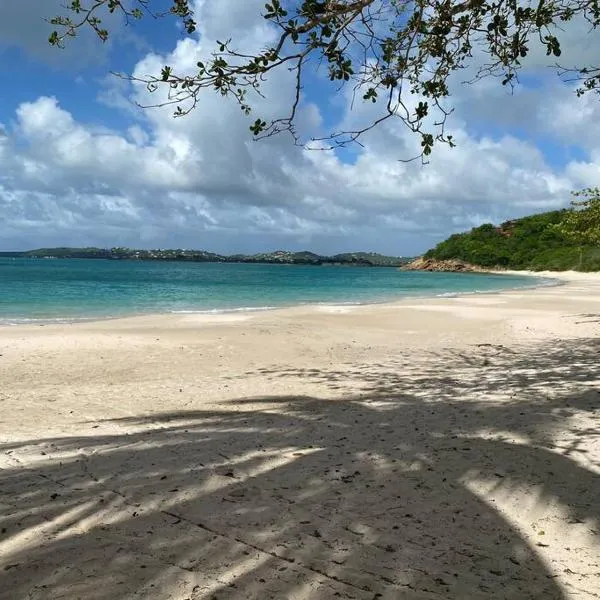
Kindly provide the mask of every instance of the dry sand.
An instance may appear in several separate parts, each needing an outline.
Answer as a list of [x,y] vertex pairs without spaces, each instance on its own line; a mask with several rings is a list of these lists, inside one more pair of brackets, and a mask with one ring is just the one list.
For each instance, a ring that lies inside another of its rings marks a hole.
[[344,599],[585,599],[600,598],[600,276],[564,274],[565,285],[517,292],[402,302],[370,307],[310,307],[249,314],[155,316],[70,325],[1,327],[0,331],[0,598],[5,599]]

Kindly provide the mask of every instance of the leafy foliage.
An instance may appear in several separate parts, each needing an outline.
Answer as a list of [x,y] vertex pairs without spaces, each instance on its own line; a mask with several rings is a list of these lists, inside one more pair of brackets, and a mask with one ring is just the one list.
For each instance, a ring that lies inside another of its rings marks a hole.
[[570,211],[560,225],[560,230],[564,236],[578,243],[583,244],[600,245],[600,188],[589,188],[573,193],[574,198],[583,198],[583,200],[576,200],[572,202],[573,210]]
[[571,224],[575,218],[579,222],[588,224],[591,207],[585,206],[566,210],[547,212],[503,223],[499,228],[489,223],[473,229],[467,233],[453,235],[426,253],[425,257],[439,260],[458,259],[476,265],[490,268],[495,267],[515,269],[548,270],[574,270],[593,271],[600,270],[600,220],[596,218],[595,225],[577,231]]
[[[503,85],[514,85],[520,69],[533,44],[542,43],[551,62],[561,56],[560,30],[562,24],[576,17],[586,19],[592,30],[600,25],[600,0],[465,0],[461,1],[439,0],[268,0],[262,16],[280,33],[274,43],[254,54],[245,54],[237,49],[233,40],[220,41],[208,62],[199,60],[192,71],[178,74],[172,66],[165,65],[160,72],[141,79],[152,93],[165,85],[169,92],[166,104],[174,104],[177,117],[186,114],[195,107],[203,90],[210,89],[235,99],[245,114],[252,113],[250,92],[260,93],[262,84],[272,71],[286,69],[296,73],[295,94],[288,115],[269,122],[259,116],[249,125],[253,135],[262,137],[289,131],[297,143],[303,141],[294,124],[307,71],[325,65],[329,80],[337,87],[352,84],[355,97],[380,106],[379,116],[363,127],[350,131],[332,131],[325,139],[334,147],[358,140],[363,133],[389,118],[398,118],[413,132],[421,137],[421,157],[429,156],[436,141],[454,145],[452,137],[445,132],[446,119],[451,111],[446,100],[450,95],[449,80],[451,74],[472,64],[479,65],[482,56],[486,57],[475,77],[498,76]],[[61,46],[82,27],[91,27],[102,41],[107,41],[109,34],[102,21],[103,13],[120,13],[129,22],[147,15],[154,17],[173,15],[181,19],[188,35],[197,30],[190,0],[73,0],[66,6],[68,14],[50,19],[56,27],[49,40],[52,45]],[[582,65],[575,68],[558,69],[560,73],[581,81],[580,94],[600,88],[600,66]],[[162,1],[170,4],[169,10],[157,11],[154,7]]]

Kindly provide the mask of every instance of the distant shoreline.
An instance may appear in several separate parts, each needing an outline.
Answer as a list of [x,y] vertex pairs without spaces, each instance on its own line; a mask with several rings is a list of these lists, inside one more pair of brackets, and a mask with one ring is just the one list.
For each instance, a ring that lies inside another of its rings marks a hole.
[[328,265],[337,266],[388,267],[398,268],[410,262],[413,258],[390,256],[369,252],[359,252],[341,253],[330,256],[317,254],[309,251],[296,252],[278,251],[248,255],[244,254],[223,255],[203,250],[165,249],[141,249],[119,248],[104,249],[98,248],[44,248],[19,252],[0,252],[0,258],[13,258],[47,260],[81,259],[102,260],[119,260],[159,262],[184,262],[254,264],[288,264],[318,266]]

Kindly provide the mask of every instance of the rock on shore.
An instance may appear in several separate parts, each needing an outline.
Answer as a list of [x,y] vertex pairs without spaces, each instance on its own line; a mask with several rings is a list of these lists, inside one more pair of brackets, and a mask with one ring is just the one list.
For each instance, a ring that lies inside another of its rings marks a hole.
[[482,272],[486,270],[463,261],[454,259],[448,260],[439,260],[421,257],[419,257],[406,265],[401,267],[400,270],[407,271],[425,271],[448,272]]

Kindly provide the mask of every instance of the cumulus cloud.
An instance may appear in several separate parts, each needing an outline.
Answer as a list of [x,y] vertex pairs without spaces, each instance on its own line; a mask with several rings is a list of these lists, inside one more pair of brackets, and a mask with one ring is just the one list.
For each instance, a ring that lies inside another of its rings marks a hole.
[[[88,124],[64,108],[60,98],[41,96],[21,104],[15,114],[0,116],[8,125],[0,137],[0,226],[3,248],[66,244],[195,247],[225,252],[254,251],[278,247],[309,248],[323,252],[366,248],[397,254],[416,254],[453,231],[567,204],[570,190],[598,179],[599,137],[600,107],[590,99],[576,100],[571,90],[556,82],[550,87],[527,88],[513,100],[522,117],[511,116],[506,97],[483,85],[476,92],[467,87],[457,95],[457,111],[451,124],[458,148],[439,147],[427,166],[399,161],[418,146],[418,141],[393,121],[368,134],[349,160],[345,154],[297,148],[284,135],[253,143],[248,128],[249,123],[236,105],[209,93],[188,117],[173,119],[171,107],[121,113],[128,120],[124,128],[110,129]],[[235,0],[199,0],[201,34],[178,42],[169,55],[148,54],[137,63],[135,74],[155,73],[164,63],[179,68],[191,67],[211,50],[213,40],[227,33],[249,48],[262,47],[273,33],[261,20],[252,20],[262,3],[248,0],[240,10]],[[284,115],[293,92],[292,74],[282,71],[269,81],[257,103],[257,113],[267,117]],[[540,144],[538,135],[557,143],[577,144],[583,149],[578,161],[557,165]],[[160,96],[149,97],[143,86],[118,87],[111,97],[116,111],[131,99],[144,104],[161,100]],[[306,126],[317,129],[322,121],[323,104],[303,103],[301,116]],[[474,130],[471,124],[477,106],[483,121],[506,132]],[[359,106],[351,118],[368,117],[369,106]]]

